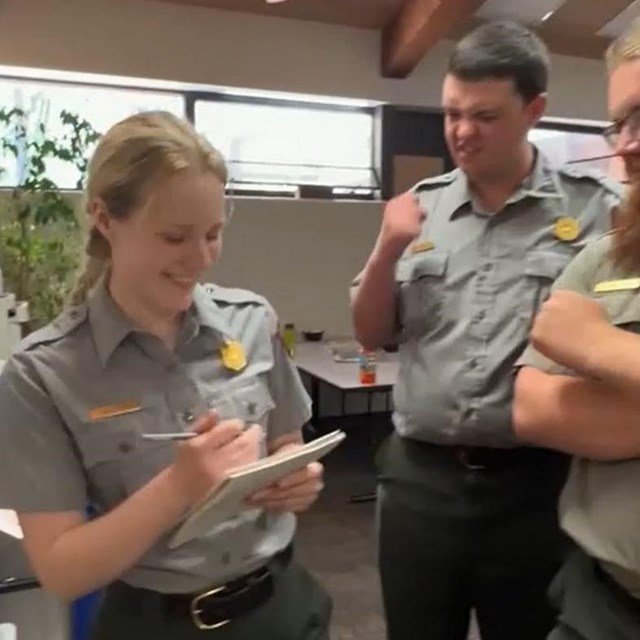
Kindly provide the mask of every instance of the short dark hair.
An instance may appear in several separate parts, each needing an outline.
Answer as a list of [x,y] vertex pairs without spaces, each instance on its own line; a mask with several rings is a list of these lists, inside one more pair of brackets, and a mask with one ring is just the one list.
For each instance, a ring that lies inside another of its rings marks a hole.
[[550,62],[548,51],[541,39],[527,28],[515,22],[507,21],[497,21],[483,24],[464,37],[456,46],[449,60],[447,72],[463,81],[480,81],[490,79],[512,79],[517,92],[523,99],[527,103],[547,90]]

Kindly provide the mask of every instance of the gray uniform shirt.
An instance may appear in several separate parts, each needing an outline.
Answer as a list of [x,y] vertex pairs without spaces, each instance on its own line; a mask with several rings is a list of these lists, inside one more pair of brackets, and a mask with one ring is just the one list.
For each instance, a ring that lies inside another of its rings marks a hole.
[[[481,212],[472,199],[465,174],[459,170],[419,183],[416,188],[422,206],[428,213],[421,235],[397,265],[399,308],[399,376],[394,392],[396,430],[403,436],[443,444],[462,444],[472,446],[509,447],[517,445],[511,422],[514,363],[524,349],[534,314],[547,296],[552,282],[585,244],[610,228],[610,210],[619,203],[621,187],[596,174],[569,168],[553,169],[542,154],[538,152],[533,172],[500,212]],[[561,240],[556,233],[556,224],[569,217],[578,228],[577,238]]]
[[[173,462],[177,446],[172,442],[151,442],[140,439],[143,432],[171,432],[188,429],[190,421],[211,406],[225,418],[242,416],[265,427],[268,440],[299,430],[310,417],[310,402],[295,368],[275,334],[277,325],[273,310],[264,299],[250,292],[208,285],[195,287],[193,306],[186,315],[175,351],[171,352],[155,337],[135,330],[113,302],[104,286],[98,286],[88,304],[68,311],[50,325],[26,338],[5,366],[0,381],[0,505],[21,512],[84,511],[90,503],[99,513],[111,510]],[[191,592],[222,583],[256,568],[290,543],[296,524],[292,514],[270,514],[254,509],[215,528],[210,534],[172,550],[166,546],[173,530],[164,535],[122,578],[133,585],[168,592]],[[241,342],[248,363],[239,373],[226,367],[221,358],[221,348],[229,339]]]
[[[560,500],[560,518],[562,527],[590,555],[598,559],[622,585],[635,595],[640,598],[640,512],[637,508],[640,488],[640,459],[615,462],[603,462],[574,458],[569,476]],[[587,247],[570,265],[554,285],[554,289],[567,289],[595,299],[603,306],[612,323],[622,329],[640,333],[640,280],[632,278],[640,275],[625,273],[616,268],[609,256],[612,236],[608,235]],[[531,366],[555,375],[571,375],[575,373],[547,359],[530,346],[519,361],[518,365]]]

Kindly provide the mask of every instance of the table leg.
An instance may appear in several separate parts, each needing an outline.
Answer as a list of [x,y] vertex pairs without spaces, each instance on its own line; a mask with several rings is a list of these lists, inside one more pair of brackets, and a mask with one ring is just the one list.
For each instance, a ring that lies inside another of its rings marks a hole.
[[313,424],[317,426],[317,422],[319,417],[320,411],[319,403],[320,399],[319,384],[319,379],[315,376],[310,376],[311,380],[311,389],[312,411],[312,420]]
[[[373,440],[371,432],[372,399],[375,391],[369,390],[366,392],[367,398],[367,422],[366,427],[367,431],[366,435],[367,443],[367,447],[373,455],[373,445],[372,447]],[[351,495],[348,502],[354,504],[375,501],[377,497],[375,491],[371,491],[363,493]]]

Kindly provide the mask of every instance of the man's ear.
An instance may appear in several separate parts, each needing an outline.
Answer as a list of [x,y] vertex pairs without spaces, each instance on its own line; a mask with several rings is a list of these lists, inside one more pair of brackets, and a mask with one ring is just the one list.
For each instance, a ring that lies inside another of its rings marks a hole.
[[536,126],[546,111],[548,102],[548,97],[546,93],[543,93],[538,95],[534,98],[525,106],[528,113],[531,127]]

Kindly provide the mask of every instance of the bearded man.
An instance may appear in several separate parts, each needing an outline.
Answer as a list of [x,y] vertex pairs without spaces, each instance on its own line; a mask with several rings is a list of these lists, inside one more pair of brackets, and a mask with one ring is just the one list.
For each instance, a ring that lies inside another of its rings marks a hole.
[[554,582],[551,592],[561,611],[558,624],[548,640],[637,640],[640,636],[640,387],[640,173],[640,23],[636,23],[608,50],[609,86],[609,106],[613,123],[605,132],[616,154],[623,158],[630,187],[615,230],[583,249],[560,277],[536,319],[531,334],[531,344],[519,362],[513,416],[515,430],[525,442],[573,454],[572,468],[560,500],[560,524],[578,546]]

